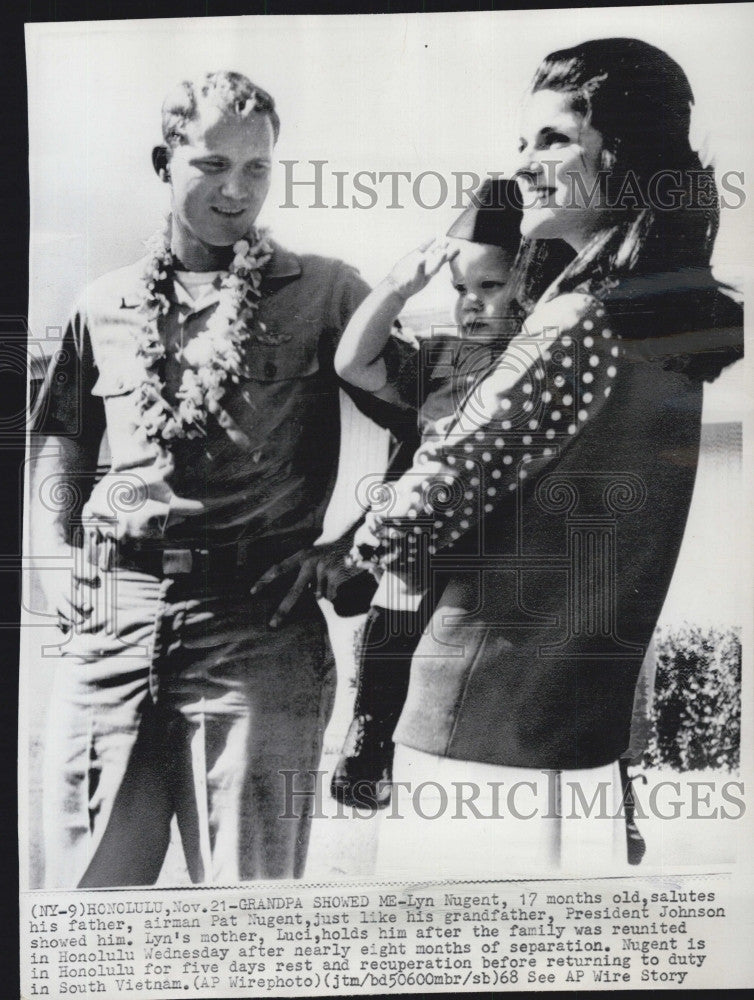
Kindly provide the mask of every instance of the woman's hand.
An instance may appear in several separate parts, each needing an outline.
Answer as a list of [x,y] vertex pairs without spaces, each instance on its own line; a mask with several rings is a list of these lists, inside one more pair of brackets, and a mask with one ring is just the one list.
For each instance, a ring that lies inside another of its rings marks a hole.
[[445,239],[434,239],[426,242],[403,258],[395,265],[385,281],[404,301],[421,291],[445,263],[453,259],[458,253],[458,248],[451,248],[449,241]]
[[353,544],[347,560],[351,565],[363,569],[375,570],[377,559],[382,543],[375,530],[374,516],[369,513],[365,521],[354,534]]

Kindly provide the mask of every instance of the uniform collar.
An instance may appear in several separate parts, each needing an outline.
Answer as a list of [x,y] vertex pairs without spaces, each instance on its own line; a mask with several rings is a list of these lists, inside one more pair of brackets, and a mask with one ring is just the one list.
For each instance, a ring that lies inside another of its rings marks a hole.
[[217,275],[209,286],[195,300],[181,283],[178,277],[173,276],[172,291],[172,300],[187,309],[189,313],[197,313],[216,303],[219,299],[221,275]]
[[286,249],[273,240],[269,240],[272,251],[272,256],[265,266],[263,271],[265,278],[279,280],[277,279],[295,278],[300,276],[302,272],[300,257]]
[[285,249],[272,239],[270,242],[273,252],[271,257],[264,269],[264,276],[266,280],[281,280],[298,278],[302,272],[300,259],[293,253]]
[[[264,268],[263,273],[264,281],[283,282],[293,280],[301,276],[302,271],[300,259],[297,255],[271,240],[272,256]],[[194,313],[201,311],[218,301],[221,276],[217,275],[211,286],[197,299],[193,299],[177,278],[174,278],[171,297],[176,303],[184,306],[189,312]]]

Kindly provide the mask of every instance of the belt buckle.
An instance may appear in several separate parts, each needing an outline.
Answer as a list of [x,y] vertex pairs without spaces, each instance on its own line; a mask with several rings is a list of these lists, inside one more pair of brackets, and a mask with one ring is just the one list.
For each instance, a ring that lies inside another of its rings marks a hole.
[[193,567],[193,554],[191,549],[165,549],[162,553],[162,571],[167,576],[190,573]]

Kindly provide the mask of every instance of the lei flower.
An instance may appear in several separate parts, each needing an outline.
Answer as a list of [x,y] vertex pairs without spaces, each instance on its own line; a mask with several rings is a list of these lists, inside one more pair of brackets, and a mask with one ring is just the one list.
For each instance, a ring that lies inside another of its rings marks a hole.
[[143,275],[144,289],[140,310],[145,317],[136,352],[145,369],[137,400],[140,417],[139,428],[147,439],[165,451],[175,439],[194,438],[206,435],[207,414],[216,410],[229,382],[236,383],[248,376],[243,350],[251,335],[250,328],[260,300],[261,269],[269,259],[272,251],[264,232],[250,234],[249,239],[241,239],[233,245],[234,256],[227,274],[222,275],[218,303],[204,330],[183,347],[181,356],[188,366],[183,372],[181,384],[176,394],[179,403],[174,407],[164,396],[165,384],[158,369],[167,353],[159,331],[159,319],[171,308],[168,293],[172,287],[174,265],[167,229],[154,235],[147,244],[149,259]]

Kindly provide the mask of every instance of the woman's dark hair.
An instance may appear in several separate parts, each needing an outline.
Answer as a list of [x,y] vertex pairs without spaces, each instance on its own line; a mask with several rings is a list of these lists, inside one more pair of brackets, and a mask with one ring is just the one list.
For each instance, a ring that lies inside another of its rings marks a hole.
[[[572,95],[572,106],[604,137],[603,162],[609,225],[591,241],[564,272],[552,293],[567,291],[586,282],[598,289],[600,281],[631,273],[654,274],[708,267],[719,223],[719,204],[713,172],[703,167],[697,153],[690,147],[689,130],[693,93],[683,69],[663,51],[638,39],[613,38],[589,41],[548,55],[536,72],[530,91],[553,90]],[[669,179],[675,192],[675,203],[670,203],[667,192]]]
[[575,254],[570,245],[558,239],[533,241],[522,239],[509,281],[513,283],[511,293],[512,297],[521,307],[524,318],[529,315],[545,294],[559,279],[574,260]]

